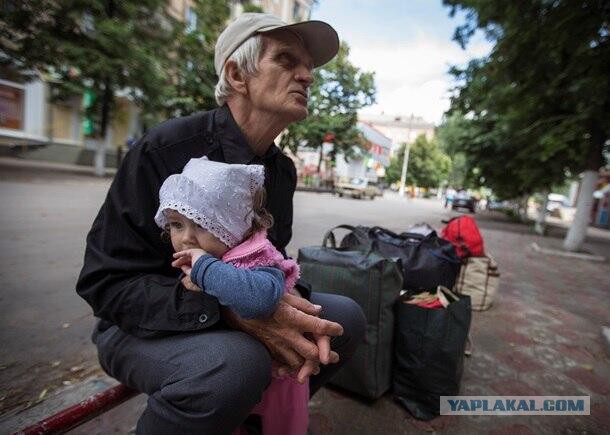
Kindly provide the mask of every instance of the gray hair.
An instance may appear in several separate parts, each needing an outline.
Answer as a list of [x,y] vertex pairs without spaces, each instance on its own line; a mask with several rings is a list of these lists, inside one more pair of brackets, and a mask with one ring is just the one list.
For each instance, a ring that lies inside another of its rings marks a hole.
[[[263,40],[262,35],[258,34],[249,38],[233,52],[227,60],[231,60],[235,62],[239,71],[248,76],[255,76],[258,72],[258,65],[263,49]],[[232,94],[234,90],[228,81],[225,75],[225,69],[223,65],[218,82],[215,88],[215,98],[218,105],[220,106],[224,105],[228,97]]]

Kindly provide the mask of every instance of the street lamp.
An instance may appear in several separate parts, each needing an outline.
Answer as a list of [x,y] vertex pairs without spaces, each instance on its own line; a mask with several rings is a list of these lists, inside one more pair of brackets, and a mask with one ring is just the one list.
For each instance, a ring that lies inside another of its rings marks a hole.
[[403,163],[401,177],[400,187],[399,192],[399,196],[404,197],[405,191],[406,178],[408,167],[409,156],[410,150],[410,143],[406,143],[406,146],[403,159]]
[[405,186],[408,167],[410,148],[411,132],[414,115],[412,113],[409,119],[408,128],[407,141],[405,147],[405,153],[404,153],[400,187],[399,192],[399,196],[404,197],[405,191]]

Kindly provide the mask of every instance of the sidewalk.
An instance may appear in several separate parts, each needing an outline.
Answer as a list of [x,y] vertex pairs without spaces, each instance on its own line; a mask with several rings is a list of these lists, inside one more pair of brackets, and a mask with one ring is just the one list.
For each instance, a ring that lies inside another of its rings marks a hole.
[[[310,404],[313,434],[406,434],[435,432],[441,434],[505,434],[608,433],[610,429],[610,355],[605,349],[600,327],[610,324],[610,264],[546,256],[535,253],[529,247],[534,240],[540,244],[561,242],[562,231],[554,229],[547,239],[533,235],[529,227],[504,221],[499,216],[477,215],[486,244],[486,251],[496,258],[502,274],[499,294],[493,307],[487,312],[473,313],[471,332],[474,345],[473,355],[465,361],[461,395],[591,395],[591,416],[444,416],[427,423],[417,421],[393,402],[389,394],[374,403],[364,403],[335,390],[325,389]],[[610,256],[610,243],[606,240],[594,239],[587,243],[586,249]]]

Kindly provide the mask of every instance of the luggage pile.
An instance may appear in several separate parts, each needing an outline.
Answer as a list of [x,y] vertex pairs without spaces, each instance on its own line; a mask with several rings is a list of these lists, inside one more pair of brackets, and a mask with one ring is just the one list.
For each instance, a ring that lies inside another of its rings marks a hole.
[[458,294],[470,296],[473,311],[481,311],[489,309],[493,301],[499,285],[499,274],[497,265],[493,258],[485,254],[483,239],[475,221],[472,217],[464,215],[450,220],[442,231],[441,236],[452,243],[455,247],[458,255],[463,263],[454,289]]
[[[496,292],[499,276],[495,262],[484,253],[483,240],[472,218],[465,216],[450,221],[442,231],[442,238],[428,224],[420,224],[399,235],[385,228],[343,225],[333,228],[326,233],[320,246],[300,248],[298,258],[303,278],[311,283],[313,291],[345,295],[355,300],[364,310],[367,320],[366,338],[352,358],[329,383],[370,399],[377,399],[391,388],[395,399],[418,419],[429,420],[439,415],[439,397],[458,395],[471,319],[471,309],[488,309]],[[338,244],[335,233],[340,229],[348,231]]]

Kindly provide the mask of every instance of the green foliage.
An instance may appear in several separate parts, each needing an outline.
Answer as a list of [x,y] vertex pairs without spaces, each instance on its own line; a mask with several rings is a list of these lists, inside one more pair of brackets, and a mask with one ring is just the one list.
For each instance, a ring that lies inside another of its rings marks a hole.
[[[410,147],[406,184],[415,186],[428,188],[437,187],[447,180],[451,172],[451,160],[448,155],[441,151],[436,140],[428,140],[424,135],[420,135]],[[386,171],[386,179],[388,183],[398,182],[401,177],[404,155],[406,147],[404,143],[399,150],[394,154]]]
[[0,65],[19,72],[28,80],[40,75],[53,82],[52,99],[61,99],[74,94],[82,94],[86,88],[93,92],[97,97],[88,114],[95,122],[96,135],[104,136],[112,110],[115,93],[120,90],[127,93],[141,106],[157,106],[164,94],[158,90],[163,89],[168,79],[167,71],[169,47],[173,38],[174,20],[165,13],[167,3],[163,0],[108,0],[103,2],[92,0],[67,1],[37,0],[8,1],[0,10],[0,39],[2,43],[0,54]]
[[349,61],[349,48],[346,43],[342,43],[338,55],[329,63],[314,72],[314,84],[312,85],[309,102],[309,115],[304,121],[290,125],[281,140],[281,147],[287,147],[295,153],[300,147],[318,148],[322,146],[325,135],[330,134],[334,135],[332,155],[342,152],[349,156],[353,146],[363,144],[360,134],[356,127],[358,110],[374,103],[376,90],[373,73],[361,71]]
[[456,112],[445,118],[444,122],[437,130],[436,136],[440,149],[449,156],[452,162],[451,171],[448,177],[448,186],[468,188],[475,187],[479,184],[475,174],[474,168],[470,166],[471,162],[463,150],[467,148],[470,141],[474,133],[471,130],[471,123],[460,114]]
[[196,25],[191,28],[187,23],[179,26],[173,49],[171,68],[172,85],[166,88],[166,95],[163,106],[166,117],[174,117],[187,115],[200,110],[208,110],[217,106],[214,96],[214,91],[217,80],[214,67],[214,49],[217,38],[225,27],[230,15],[230,10],[228,4],[225,0],[198,0],[193,3],[192,11],[196,16]]
[[444,4],[452,7],[452,14],[461,9],[466,11],[467,22],[456,29],[454,39],[464,46],[477,29],[481,29],[496,44],[488,58],[472,61],[466,68],[452,68],[458,84],[452,101],[451,112],[457,116],[459,127],[442,140],[450,153],[464,152],[471,181],[491,187],[500,198],[514,198],[545,190],[586,169],[598,170],[603,164],[604,145],[610,136],[610,75],[607,70],[610,63],[609,29],[610,5],[606,2],[589,0],[571,1],[530,0],[526,2],[491,2],[480,0],[444,0]]
[[264,10],[259,6],[255,5],[250,2],[247,2],[243,4],[243,12],[246,13],[264,13]]

